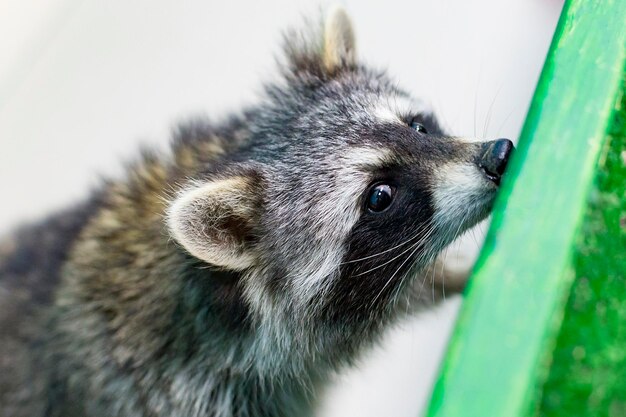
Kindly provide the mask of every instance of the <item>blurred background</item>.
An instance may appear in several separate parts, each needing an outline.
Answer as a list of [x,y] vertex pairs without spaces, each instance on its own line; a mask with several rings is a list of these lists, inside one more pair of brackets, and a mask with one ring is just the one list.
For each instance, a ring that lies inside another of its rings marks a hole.
[[[115,176],[122,172],[122,162],[132,158],[140,144],[165,148],[169,131],[177,120],[204,113],[215,119],[256,99],[262,82],[277,77],[274,58],[279,52],[281,29],[301,22],[304,16],[315,16],[331,3],[309,0],[228,1],[194,0],[0,0],[0,224],[0,233],[6,233],[20,223],[38,219],[46,213],[81,199],[104,176]],[[562,7],[563,0],[388,0],[383,2],[341,1],[352,16],[357,35],[359,57],[369,64],[388,69],[401,86],[432,105],[445,126],[455,135],[517,139]],[[461,300],[453,296],[433,311],[426,312],[390,330],[381,344],[364,356],[359,367],[341,372],[323,397],[319,417],[418,416],[426,403]],[[450,247],[446,258],[459,268],[470,267],[482,241],[483,225]]]

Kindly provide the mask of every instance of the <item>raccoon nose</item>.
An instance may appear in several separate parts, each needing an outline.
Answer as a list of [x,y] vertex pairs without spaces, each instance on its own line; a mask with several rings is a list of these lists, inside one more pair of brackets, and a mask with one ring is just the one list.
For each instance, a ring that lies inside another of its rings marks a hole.
[[507,139],[499,139],[487,142],[482,145],[478,160],[478,165],[484,172],[488,179],[499,185],[501,177],[504,172],[511,154],[514,148],[513,143]]

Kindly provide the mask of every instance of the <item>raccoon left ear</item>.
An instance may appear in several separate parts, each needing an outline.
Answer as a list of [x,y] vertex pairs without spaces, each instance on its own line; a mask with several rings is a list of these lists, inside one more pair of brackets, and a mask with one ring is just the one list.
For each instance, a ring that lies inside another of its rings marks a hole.
[[354,33],[350,19],[346,11],[341,7],[336,7],[331,10],[327,16],[324,31],[323,50],[322,61],[327,72],[334,73],[341,69],[354,66],[356,63],[356,43]]
[[183,192],[171,205],[168,211],[167,222],[172,237],[192,255],[210,264],[232,270],[244,270],[254,263],[255,258],[251,242],[253,240],[251,230],[256,222],[260,205],[261,193],[258,179],[244,174],[212,180],[200,186]]

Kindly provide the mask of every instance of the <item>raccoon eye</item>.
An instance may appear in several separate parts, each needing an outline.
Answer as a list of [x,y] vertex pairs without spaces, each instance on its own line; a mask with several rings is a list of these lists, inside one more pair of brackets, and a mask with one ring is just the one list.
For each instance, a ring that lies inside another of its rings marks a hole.
[[386,184],[380,184],[373,187],[369,192],[367,200],[367,206],[370,211],[375,212],[380,212],[385,210],[392,202],[395,189],[390,186]]
[[410,127],[419,133],[426,134],[428,133],[426,129],[422,124],[417,121],[417,118],[413,118],[409,123]]

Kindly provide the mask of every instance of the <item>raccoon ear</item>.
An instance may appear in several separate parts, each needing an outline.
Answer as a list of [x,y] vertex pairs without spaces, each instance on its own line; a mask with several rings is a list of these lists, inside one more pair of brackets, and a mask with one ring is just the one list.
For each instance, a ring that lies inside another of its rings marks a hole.
[[260,199],[260,185],[251,178],[244,176],[235,176],[225,179],[218,179],[184,192],[172,203],[168,211],[167,222],[172,237],[192,255],[210,264],[233,270],[243,270],[252,265],[255,259],[251,243],[251,229],[256,220]]
[[341,69],[351,67],[356,64],[356,43],[351,21],[346,11],[341,6],[336,6],[329,12],[325,21],[323,40],[323,50],[322,59],[324,68],[330,73],[334,73]]
[[284,35],[284,52],[287,58],[285,76],[306,80],[312,75],[317,78],[326,79],[334,76],[344,70],[356,66],[356,51],[354,34],[350,20],[345,10],[340,7],[334,7],[317,25],[308,21],[304,30],[290,29]]

